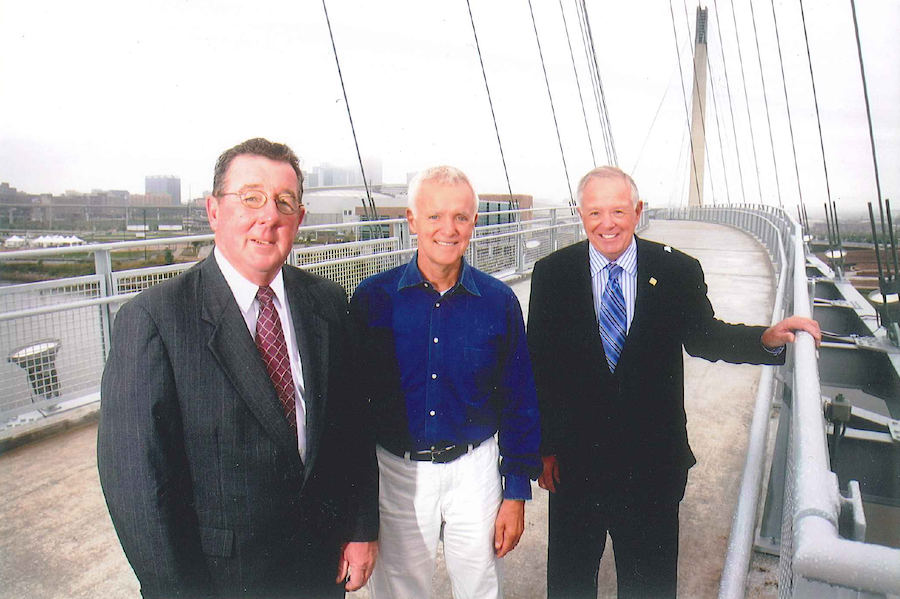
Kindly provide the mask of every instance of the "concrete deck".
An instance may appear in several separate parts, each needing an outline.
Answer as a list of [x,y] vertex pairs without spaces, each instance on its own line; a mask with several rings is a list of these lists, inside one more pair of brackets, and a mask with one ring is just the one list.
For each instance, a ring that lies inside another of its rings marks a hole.
[[[82,409],[78,414],[54,416],[59,419],[78,418],[81,425],[0,454],[0,599],[40,598],[55,599],[85,598],[128,599],[139,597],[139,587],[115,536],[99,486],[95,456],[96,424]],[[692,469],[681,513],[681,551],[679,565],[679,596],[687,598],[716,597],[737,493],[760,367],[713,364],[686,356],[688,425],[691,444],[700,463]],[[703,262],[711,299],[719,317],[734,322],[768,324],[775,291],[768,258],[754,239],[728,227],[688,222],[654,221],[643,237],[673,245]],[[527,505],[526,532],[518,548],[505,559],[507,599],[539,599],[545,597],[547,493],[534,485],[534,500]],[[777,560],[757,555],[751,567],[751,586],[747,597],[776,597]],[[600,570],[600,597],[615,597],[615,569],[609,545]],[[436,598],[450,597],[449,583],[441,562],[434,584]],[[530,283],[527,279],[511,285],[527,311]],[[368,598],[365,590],[348,595],[356,599]]]

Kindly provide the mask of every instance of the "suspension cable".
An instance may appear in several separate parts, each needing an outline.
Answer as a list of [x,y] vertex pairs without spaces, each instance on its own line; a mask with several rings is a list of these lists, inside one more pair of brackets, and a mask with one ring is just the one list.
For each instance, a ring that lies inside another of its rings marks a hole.
[[783,209],[783,203],[780,190],[777,163],[775,155],[770,116],[769,110],[764,76],[760,50],[759,47],[757,27],[755,17],[755,13],[752,0],[748,2],[750,9],[754,32],[754,37],[760,71],[760,76],[762,85],[765,109],[768,126],[768,130],[772,155],[776,187],[778,193],[779,207]]
[[[851,0],[851,4],[855,31],[862,82],[866,107],[874,167],[878,201],[883,235],[884,233],[884,215],[877,158],[870,106],[867,88],[867,82],[864,69],[864,64],[862,55],[858,24],[855,5],[855,0]],[[876,245],[876,252],[878,251]]]
[[[725,157],[724,148],[722,141],[721,125],[719,123],[719,111],[717,105],[715,90],[715,85],[712,85],[712,94],[714,109],[716,120],[716,128],[720,149],[720,155],[723,168],[723,174],[725,181],[727,203],[731,206],[730,193],[730,187],[728,183],[727,166],[726,168],[724,157]],[[707,53],[707,66],[711,76],[712,74],[712,66]],[[714,196],[714,204],[716,203]]]
[[[657,108],[654,116],[634,164],[630,172],[633,177],[635,173],[656,121],[674,80],[674,70],[670,77],[669,82]],[[685,46],[682,47],[679,53],[679,60],[682,53],[684,53]],[[688,44],[686,40],[685,45]]]
[[[366,177],[359,147],[350,109],[344,82],[342,75],[335,44],[332,30],[325,0],[322,0],[322,3],[330,36],[339,77],[353,137],[367,198],[370,205],[373,211],[373,218],[378,221],[378,217],[374,201],[371,195]],[[379,231],[378,237],[381,237],[380,231],[380,227],[376,227]]]
[[559,144],[564,171],[566,179],[566,184],[570,197],[570,206],[575,206],[576,204],[573,196],[561,138],[551,91],[540,43],[539,37],[531,1],[529,0],[529,7],[532,19],[536,40],[549,98],[550,100],[551,110]]
[[592,31],[586,5],[585,0],[581,0],[586,33],[591,50],[593,68],[595,72],[597,84],[599,89],[600,99],[602,106],[602,111],[608,133],[608,143],[613,165],[618,165],[618,160],[613,137],[609,115],[608,107],[606,103],[605,94],[599,70],[599,64],[597,57],[596,48],[593,39]]
[[790,106],[784,71],[784,68],[776,13],[774,4],[774,0],[770,0],[773,16],[773,20],[775,31],[778,50],[779,60],[786,105],[792,150],[800,204],[804,204],[803,196],[800,181],[796,149],[793,130]]
[[747,110],[754,166],[756,174],[758,195],[760,204],[763,204],[761,193],[761,185],[757,154],[755,142],[755,136],[753,132],[752,117],[750,109],[748,92],[747,91],[746,79],[743,62],[739,35],[733,0],[732,0],[731,9],[735,31],[735,35],[737,44],[741,74],[742,83],[745,99],[745,105]]
[[[673,27],[673,37],[675,45],[680,78],[680,86],[682,93],[686,119],[686,126],[690,131],[690,113],[688,109],[686,95],[683,83],[683,71],[681,65],[681,57],[678,53],[677,38],[677,32],[674,15],[673,0],[669,0],[671,19]],[[700,197],[699,181],[697,176],[696,178],[697,168],[692,134],[689,139],[691,150],[691,162],[693,167],[693,171],[695,175],[695,184],[697,188],[698,197]]]
[[476,46],[477,53],[479,58],[492,118],[498,143],[501,159],[510,197],[510,203],[514,208],[518,208],[518,204],[512,192],[507,166],[503,150],[497,122],[492,101],[485,69],[472,13],[470,1],[466,0]]
[[823,138],[814,77],[805,18],[805,14],[803,6],[803,0],[799,0],[800,9],[809,67],[815,110],[817,121],[820,144],[828,202],[832,203],[830,188]]
[[741,183],[742,199],[746,205],[746,194],[741,161],[733,108],[727,65],[724,54],[724,39],[721,33],[720,22],[718,16],[718,10],[716,0],[713,0],[714,11],[719,42],[720,52],[722,57],[724,73],[729,104],[729,114],[730,114],[738,166],[738,170]]
[[603,116],[602,106],[599,87],[596,80],[597,76],[597,71],[593,62],[593,57],[590,52],[589,47],[588,35],[584,21],[587,16],[583,13],[584,7],[579,0],[575,0],[576,8],[578,12],[579,22],[579,26],[582,37],[582,44],[588,69],[590,75],[593,95],[604,143],[604,147],[607,157],[607,163],[612,163],[612,157],[610,149],[610,132],[608,131],[607,122]]
[[559,0],[559,4],[562,17],[574,73],[585,124],[590,150],[592,157],[592,163],[594,167],[598,166],[594,152],[592,141],[581,88],[575,61],[564,8],[561,0]]

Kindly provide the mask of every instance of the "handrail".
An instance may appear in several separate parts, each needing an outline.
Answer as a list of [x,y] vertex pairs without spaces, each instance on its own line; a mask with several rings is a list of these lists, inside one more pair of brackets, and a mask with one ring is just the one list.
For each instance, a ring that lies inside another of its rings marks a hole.
[[[795,343],[794,406],[795,416],[792,420],[794,481],[793,541],[793,572],[803,577],[868,592],[900,595],[900,550],[841,538],[838,532],[838,519],[840,512],[840,493],[837,477],[829,468],[829,457],[826,438],[815,344],[810,334],[799,332]],[[806,276],[794,276],[795,314],[810,317],[812,312]],[[805,258],[799,226],[795,228],[795,273],[805,273]]]
[[[766,462],[766,443],[768,435],[776,366],[764,366],[760,378],[749,434],[747,453],[741,479],[737,505],[734,512],[718,597],[722,599],[737,599],[745,596],[749,566],[752,554],[759,500]],[[784,298],[789,269],[782,267],[779,277],[771,324],[775,324],[782,319],[784,312]],[[781,263],[786,265],[785,242],[776,227],[777,246]]]

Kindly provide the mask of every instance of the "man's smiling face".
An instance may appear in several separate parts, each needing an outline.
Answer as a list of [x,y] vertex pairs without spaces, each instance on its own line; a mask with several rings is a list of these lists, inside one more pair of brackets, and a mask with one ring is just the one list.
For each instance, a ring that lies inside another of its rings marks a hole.
[[587,237],[594,248],[610,261],[614,261],[627,249],[631,242],[642,211],[642,204],[639,200],[636,204],[632,198],[632,190],[625,178],[619,177],[591,178],[584,187],[581,204],[578,210],[582,220]]

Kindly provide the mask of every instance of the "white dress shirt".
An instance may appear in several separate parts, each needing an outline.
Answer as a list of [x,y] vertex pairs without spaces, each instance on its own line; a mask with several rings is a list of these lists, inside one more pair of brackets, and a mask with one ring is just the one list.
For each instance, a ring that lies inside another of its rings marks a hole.
[[[275,294],[274,303],[280,319],[288,350],[295,393],[294,394],[297,415],[298,449],[301,459],[305,461],[306,445],[306,415],[302,367],[299,351],[289,305],[286,296],[282,271],[280,269],[274,280],[269,285]],[[218,265],[231,290],[245,321],[251,336],[255,340],[256,328],[260,305],[256,297],[259,286],[249,281],[238,272],[215,247],[214,254]]]
[[[623,272],[619,277],[620,284],[625,302],[627,322],[626,335],[630,328],[634,315],[637,281],[638,248],[634,237],[624,252],[613,262],[622,268]],[[602,296],[609,277],[609,271],[606,267],[611,262],[589,243],[589,255],[594,307],[598,325],[600,321],[599,317]]]

